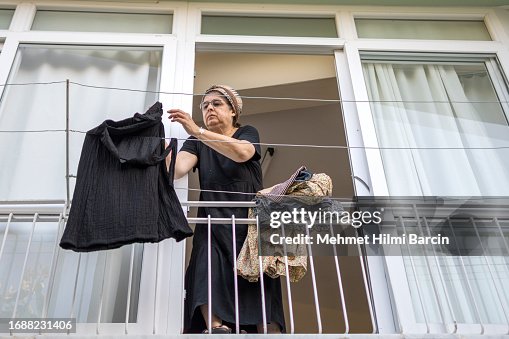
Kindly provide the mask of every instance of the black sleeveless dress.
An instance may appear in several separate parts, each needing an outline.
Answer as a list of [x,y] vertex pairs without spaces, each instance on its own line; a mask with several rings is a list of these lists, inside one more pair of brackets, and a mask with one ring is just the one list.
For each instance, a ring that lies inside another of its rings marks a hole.
[[[261,150],[259,145],[255,145],[256,152],[252,159],[243,163],[237,163],[213,150],[192,136],[184,144],[180,151],[192,153],[198,157],[197,168],[199,172],[200,189],[207,190],[255,193],[262,189],[262,175],[259,161]],[[230,326],[234,326],[235,318],[233,262],[239,253],[247,234],[247,225],[236,225],[236,253],[233,252],[231,224],[212,224],[212,312]],[[191,256],[185,279],[186,296],[185,300],[184,329],[185,333],[195,333],[203,331],[206,327],[199,306],[208,303],[207,235],[207,224],[196,225]],[[255,325],[263,322],[262,313],[260,283],[252,283],[238,276],[239,304],[239,325]],[[276,322],[285,328],[280,281],[264,275],[267,322]],[[234,215],[238,218],[247,218],[248,212],[247,208],[198,208],[198,217],[229,218]],[[251,201],[255,194],[237,194],[201,191],[199,201]],[[253,126],[241,126],[232,137],[236,139],[259,143],[258,131]],[[245,327],[248,332],[256,331],[255,326]]]
[[[164,143],[164,127],[161,121],[163,112],[161,103],[157,102],[144,114],[135,113],[134,117],[118,121],[107,120],[97,127],[87,132],[83,146],[78,168],[76,185],[68,220],[60,244],[62,248],[82,252],[112,249],[135,242],[158,242],[171,236],[179,241],[193,234],[173,187],[174,167],[178,140],[172,139],[167,150]],[[164,159],[172,151],[172,165],[168,172]]]

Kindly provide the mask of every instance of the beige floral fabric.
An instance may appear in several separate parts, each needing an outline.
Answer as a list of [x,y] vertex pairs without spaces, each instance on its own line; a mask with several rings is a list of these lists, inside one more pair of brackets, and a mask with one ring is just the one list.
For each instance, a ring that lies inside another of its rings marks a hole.
[[[260,266],[258,254],[258,237],[256,225],[251,224],[248,228],[248,233],[245,241],[237,260],[237,274],[251,282],[258,281],[260,274]],[[323,173],[313,174],[310,180],[294,182],[288,189],[286,193],[288,195],[295,196],[320,197],[332,195],[332,181],[330,177]],[[285,257],[281,256],[262,256],[262,269],[269,277],[274,278],[281,276],[286,276],[285,263]],[[307,271],[307,255],[302,255],[298,256],[287,256],[289,276],[291,282],[296,282],[302,279]],[[271,192],[273,187],[259,191],[258,194],[262,195]],[[248,218],[255,218],[254,212],[250,209]]]

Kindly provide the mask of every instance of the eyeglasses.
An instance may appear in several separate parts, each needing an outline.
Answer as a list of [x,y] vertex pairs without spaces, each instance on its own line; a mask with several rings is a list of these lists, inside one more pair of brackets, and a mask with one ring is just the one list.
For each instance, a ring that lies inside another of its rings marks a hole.
[[216,100],[208,101],[203,101],[200,105],[201,110],[207,110],[210,103],[215,108],[217,108],[225,104],[224,102],[218,99],[214,99]]

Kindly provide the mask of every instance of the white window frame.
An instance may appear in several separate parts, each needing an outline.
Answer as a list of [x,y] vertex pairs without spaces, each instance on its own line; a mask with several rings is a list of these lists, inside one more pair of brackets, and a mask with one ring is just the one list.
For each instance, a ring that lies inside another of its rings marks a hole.
[[[337,31],[339,26],[338,24],[337,7],[325,6],[302,6],[260,5],[222,4],[199,4],[189,3],[189,14],[192,19],[193,34],[188,36],[193,37],[199,51],[205,51],[223,50],[227,48],[232,51],[259,51],[307,53],[316,54],[326,53],[330,54],[333,50],[342,48],[344,44],[344,40],[340,38],[296,37],[264,36],[234,35],[219,35],[201,34],[201,15],[264,16],[307,17],[322,17],[335,18]],[[257,45],[261,49],[255,49]],[[340,32],[337,32],[339,37]]]
[[[428,9],[408,9],[380,7],[369,7],[374,11],[388,15],[400,11],[402,17],[422,17],[423,11],[429,11],[429,18],[454,19],[484,19],[493,41],[471,42],[460,41],[454,42],[451,50],[451,41],[411,41],[391,40],[388,45],[386,40],[370,40],[357,38],[354,20],[355,13],[362,13],[359,7],[343,7],[329,6],[317,7],[303,6],[212,4],[201,4],[189,3],[186,50],[182,51],[187,61],[186,65],[187,81],[183,88],[187,92],[193,92],[194,59],[196,51],[279,52],[296,53],[327,54],[334,50],[340,95],[347,102],[349,97],[357,101],[354,105],[343,102],[343,112],[349,145],[374,146],[375,149],[368,149],[361,152],[350,151],[352,173],[356,179],[355,186],[357,194],[366,193],[367,186],[371,195],[388,195],[387,185],[381,171],[375,170],[383,168],[377,142],[361,66],[359,50],[386,50],[387,46],[398,51],[460,52],[467,53],[485,51],[495,53],[504,65],[504,48],[499,40],[506,40],[500,23],[492,10],[466,9],[441,9],[438,15]],[[201,34],[201,14],[248,15],[321,16],[335,15],[339,38],[266,37],[262,36],[210,35]],[[373,302],[375,308],[379,333],[395,333],[398,326],[406,333],[421,332],[419,328],[408,327],[405,319],[403,328],[401,319],[395,319],[402,314],[395,313],[392,297],[398,289],[394,284],[391,289],[386,280],[387,268],[403,268],[403,261],[392,263],[390,258],[368,257],[367,263],[372,284]],[[190,99],[184,107],[190,109]]]
[[[410,289],[406,277],[406,270],[402,258],[393,256],[391,257],[385,257],[389,276],[393,285],[393,289],[399,292],[394,294],[394,298],[397,308],[401,310],[399,314],[401,325],[406,332],[417,333],[449,333],[478,334],[484,331],[484,334],[498,334],[507,333],[507,325],[483,324],[473,324],[459,323],[455,324],[451,323],[444,326],[437,324],[423,324],[416,321],[411,300]],[[498,74],[499,72],[496,61],[488,59],[496,56],[492,54],[476,55],[468,54],[456,55],[444,54],[444,59],[453,60],[460,62],[467,59],[479,59],[479,62],[484,62],[497,95],[502,96],[501,101],[506,101],[509,94],[506,86]],[[380,59],[393,60],[398,60],[398,58],[404,58],[405,53],[380,54]],[[441,59],[441,56],[430,56],[422,53],[422,62],[424,65],[428,61],[433,62]],[[509,120],[508,102],[502,103],[506,117]],[[381,175],[385,182],[385,170],[382,169]],[[432,259],[426,258],[427,261]],[[377,55],[376,51],[373,55]]]
[[[482,10],[476,9],[472,10],[466,9],[459,10],[449,9],[441,9],[440,13],[433,13],[428,9],[406,9],[396,8],[383,14],[384,9],[370,8],[370,11],[356,11],[352,12],[349,31],[353,41],[348,41],[345,47],[345,53],[353,86],[353,99],[357,103],[349,112],[357,115],[361,132],[360,139],[361,145],[372,148],[365,151],[366,160],[372,187],[371,193],[376,196],[388,196],[389,192],[380,152],[377,149],[379,145],[376,137],[375,128],[362,68],[361,57],[361,52],[389,52],[395,55],[412,52],[429,53],[458,54],[468,55],[473,54],[494,55],[500,63],[501,71],[506,74],[509,69],[509,61],[507,51],[508,38],[495,11],[490,9]],[[357,38],[356,29],[354,21],[356,17],[362,18],[399,19],[449,19],[453,20],[468,19],[483,19],[493,40],[494,41],[475,41],[392,39],[363,39]],[[452,324],[446,327],[436,324],[430,324],[428,329],[425,324],[417,323],[411,302],[410,293],[402,257],[390,256],[384,258],[385,271],[389,277],[392,291],[391,296],[397,310],[396,314],[401,333],[452,333],[477,334],[481,333],[481,326],[473,324],[459,324],[456,330]],[[374,269],[371,279],[376,279],[374,275],[378,275],[377,281],[383,277],[378,267],[381,261],[374,257],[368,257],[369,270]],[[484,334],[499,334],[507,332],[507,326],[484,324]],[[378,298],[383,300],[383,294],[374,292],[375,305]],[[490,72],[491,77],[493,82],[497,81]],[[346,110],[345,117],[349,114]],[[486,65],[490,71],[490,65]]]
[[[194,44],[192,49],[188,51],[187,58],[194,60],[195,51],[226,51],[245,52],[329,54],[335,56],[338,79],[338,85],[340,96],[343,96],[342,86],[339,86],[339,82],[345,81],[345,89],[350,87],[348,78],[343,68],[344,60],[340,55],[345,46],[345,39],[341,36],[349,27],[341,23],[349,17],[347,13],[338,11],[338,7],[294,6],[267,5],[259,6],[248,5],[190,4],[189,9],[190,22],[195,23],[190,27],[189,37],[195,37],[194,41],[188,45]],[[316,16],[329,17],[334,14],[339,38],[298,37],[215,35],[201,35],[201,14],[221,14],[254,16],[259,15],[304,16],[311,17]],[[388,287],[380,285],[386,283],[384,278],[376,283],[381,292],[386,294],[384,299],[378,303],[380,314],[387,315],[376,320],[371,312],[371,318],[373,333],[394,333],[394,322],[387,295]],[[359,171],[363,171],[366,167],[361,158],[359,165]],[[370,292],[366,289],[368,301],[371,305],[372,299]],[[189,90],[193,89],[193,79],[190,75]],[[353,120],[347,123],[356,124]],[[193,70],[189,68],[188,75]],[[358,160],[351,157],[352,161]]]
[[[363,75],[360,53],[366,51],[460,53],[488,53],[496,55],[505,74],[509,74],[509,38],[495,10],[488,8],[442,8],[435,10],[428,7],[327,6],[252,4],[223,4],[174,2],[138,4],[116,4],[90,1],[74,2],[37,0],[32,2],[8,0],[2,6],[17,6],[9,30],[0,31],[0,37],[4,42],[0,60],[0,84],[6,83],[20,44],[48,44],[123,46],[158,46],[163,48],[160,92],[193,93],[195,51],[244,51],[331,54],[335,56],[338,85],[349,146],[367,146],[375,149],[353,149],[349,151],[355,191],[359,195],[389,195],[380,155]],[[137,324],[129,324],[129,334],[179,334],[182,328],[183,314],[183,276],[186,245],[169,240],[156,245],[145,245],[144,257]],[[71,10],[173,13],[173,34],[98,33],[44,32],[29,30],[37,9]],[[257,15],[270,16],[334,16],[339,38],[328,38],[201,35],[201,14]],[[358,39],[356,32],[354,17],[417,19],[484,19],[493,41],[454,41],[386,39]],[[405,332],[424,333],[422,326],[405,318],[407,309],[399,304],[395,313],[394,299],[406,296],[402,279],[391,280],[392,285],[388,284],[386,275],[401,277],[402,259],[397,257],[367,257],[366,262],[372,284],[372,296],[379,333]],[[161,93],[159,98],[165,107],[179,107],[190,112],[192,108],[192,96]],[[123,324],[100,324],[100,334],[117,334],[124,331]],[[166,129],[172,137],[185,138],[188,134],[180,127],[165,121]],[[180,201],[187,201],[187,179],[183,178],[175,182]],[[84,323],[80,333],[95,333],[97,325]],[[181,311],[177,311],[169,305],[182,305]],[[156,292],[155,299],[148,294]],[[4,90],[0,87],[0,98]],[[165,265],[168,259],[172,265]]]
[[[0,84],[6,83],[20,45],[40,44],[57,46],[59,45],[92,46],[129,46],[160,47],[163,51],[159,89],[160,93],[159,100],[167,107],[177,105],[178,98],[168,93],[180,92],[182,77],[177,70],[177,51],[179,43],[183,39],[186,5],[182,3],[174,3],[142,5],[131,4],[111,5],[98,2],[79,2],[71,4],[62,1],[18,2],[10,2],[10,5],[17,5],[9,30],[0,31],[0,39],[5,40],[0,58]],[[169,306],[182,303],[183,295],[180,288],[170,295],[169,291],[176,286],[183,286],[183,269],[185,250],[185,242],[177,243],[173,240],[167,240],[157,244],[145,244],[144,248],[137,319],[137,323],[105,323],[97,324],[89,323],[77,325],[77,333],[95,333],[115,335],[126,333],[133,334],[162,333],[179,333],[181,315]],[[119,11],[137,13],[173,13],[172,34],[108,33],[87,32],[29,31],[37,9],[54,10]],[[187,200],[187,191],[176,191],[182,201]],[[169,135],[183,134],[172,126]],[[0,98],[5,87],[0,85]]]

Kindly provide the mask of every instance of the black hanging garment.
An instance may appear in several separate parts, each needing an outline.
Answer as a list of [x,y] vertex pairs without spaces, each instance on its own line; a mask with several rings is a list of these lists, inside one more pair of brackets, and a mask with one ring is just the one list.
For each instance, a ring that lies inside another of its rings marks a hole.
[[[162,104],[157,102],[143,114],[137,113],[133,117],[118,121],[107,120],[97,127],[87,132],[78,167],[77,180],[68,221],[60,243],[61,248],[82,252],[112,249],[135,242],[157,242],[172,237],[179,241],[193,234],[187,222],[173,186],[174,170],[177,151],[177,140],[173,138],[165,150],[164,140],[164,127],[162,123]],[[171,166],[168,172],[164,160],[171,150]]]

